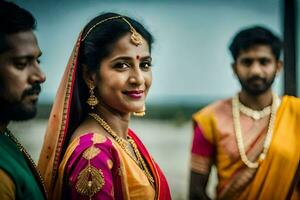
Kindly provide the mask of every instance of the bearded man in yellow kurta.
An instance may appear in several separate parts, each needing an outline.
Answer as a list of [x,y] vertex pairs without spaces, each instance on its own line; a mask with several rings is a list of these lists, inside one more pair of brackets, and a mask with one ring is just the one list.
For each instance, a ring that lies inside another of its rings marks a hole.
[[278,97],[270,88],[283,63],[279,60],[282,43],[279,38],[266,28],[255,26],[241,31],[233,38],[230,48],[234,61],[232,68],[241,85],[241,91],[231,98],[218,101],[206,107],[193,115],[194,135],[191,153],[190,199],[209,199],[205,191],[211,168],[214,164],[217,170],[218,182],[216,194],[216,199],[234,199],[265,200],[274,199],[278,200],[293,199],[299,199],[299,184],[296,177],[299,172],[300,142],[300,99],[289,96]]

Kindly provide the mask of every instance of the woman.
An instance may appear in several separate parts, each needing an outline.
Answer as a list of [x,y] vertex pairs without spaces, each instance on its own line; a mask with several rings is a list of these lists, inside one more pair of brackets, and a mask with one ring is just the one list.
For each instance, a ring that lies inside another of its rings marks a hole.
[[145,99],[152,82],[151,65],[151,45],[153,41],[151,34],[138,22],[130,18],[113,13],[107,13],[98,16],[89,22],[81,33],[71,56],[59,88],[52,110],[39,163],[40,169],[44,177],[51,199],[162,199],[166,200],[171,199],[168,185],[164,176],[140,140],[128,126],[131,114],[143,115],[145,111]]

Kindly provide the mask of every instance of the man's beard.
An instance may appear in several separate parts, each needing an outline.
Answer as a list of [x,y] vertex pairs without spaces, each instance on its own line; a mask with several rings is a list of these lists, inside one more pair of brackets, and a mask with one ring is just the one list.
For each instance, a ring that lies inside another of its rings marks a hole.
[[[270,79],[258,77],[259,76],[254,76],[248,79],[244,80],[242,80],[239,76],[238,78],[242,88],[245,91],[249,94],[253,96],[258,96],[264,93],[270,89],[274,81],[276,76],[276,72],[275,72]],[[258,81],[256,80],[260,80],[262,83],[258,85],[255,86],[254,81]]]
[[[30,89],[26,89],[22,94],[21,98],[18,100],[12,101],[4,100],[0,100],[1,104],[0,109],[0,121],[11,121],[9,120],[16,121],[21,121],[30,119],[36,116],[37,110],[36,104],[33,103],[32,105],[26,105],[23,103],[23,99],[27,96],[34,94],[39,94],[41,90],[40,84],[34,84]],[[4,91],[0,89],[0,93]],[[1,94],[5,94],[5,92]]]

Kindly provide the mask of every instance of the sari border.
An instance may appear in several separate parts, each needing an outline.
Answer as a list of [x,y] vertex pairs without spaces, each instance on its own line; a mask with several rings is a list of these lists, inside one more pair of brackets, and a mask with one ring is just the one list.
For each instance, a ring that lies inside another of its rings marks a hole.
[[160,193],[160,189],[161,184],[160,179],[158,175],[159,174],[153,159],[152,158],[149,153],[146,149],[145,147],[139,139],[132,130],[128,129],[128,135],[133,138],[137,145],[139,150],[142,152],[144,158],[147,162],[147,163],[151,169],[152,172],[155,178],[155,186],[156,184],[155,193],[155,197],[159,199],[161,191]]
[[61,156],[62,146],[65,139],[68,127],[68,123],[70,110],[70,107],[72,99],[72,94],[74,83],[76,77],[74,77],[75,73],[76,73],[78,53],[80,46],[81,37],[81,33],[80,33],[73,55],[74,56],[68,73],[69,75],[67,82],[66,95],[64,99],[63,108],[62,119],[59,131],[58,139],[54,157],[51,182],[49,187],[53,188],[54,184],[55,176],[56,178],[58,170],[59,166],[58,165],[61,158]]

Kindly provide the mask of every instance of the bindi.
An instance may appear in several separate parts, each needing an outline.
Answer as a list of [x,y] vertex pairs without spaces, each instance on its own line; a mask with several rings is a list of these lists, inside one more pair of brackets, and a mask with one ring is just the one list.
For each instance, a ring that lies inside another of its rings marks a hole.
[[140,60],[140,56],[138,54],[136,57],[137,60]]

